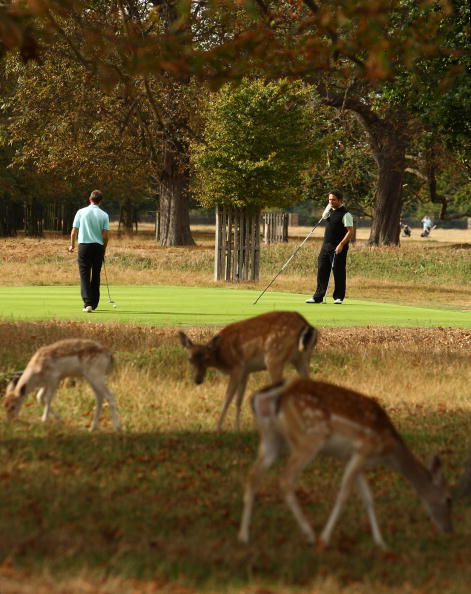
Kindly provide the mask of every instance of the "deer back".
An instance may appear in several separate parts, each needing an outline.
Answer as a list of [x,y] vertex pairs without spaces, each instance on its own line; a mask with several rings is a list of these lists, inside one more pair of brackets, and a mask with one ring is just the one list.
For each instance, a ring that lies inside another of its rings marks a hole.
[[271,312],[228,325],[219,334],[220,339],[218,343],[217,362],[221,367],[225,366],[231,368],[241,363],[246,365],[253,370],[260,370],[265,368],[265,362],[267,355],[275,355],[283,363],[289,360],[299,352],[312,349],[317,339],[317,332],[299,313],[282,311],[280,312]]
[[228,325],[224,328],[206,344],[195,344],[184,332],[179,332],[180,342],[188,351],[190,363],[193,367],[195,382],[202,383],[207,367],[214,367],[227,374],[231,374],[236,369],[243,367],[248,371],[254,371],[266,369],[266,358],[270,354],[279,358],[281,366],[292,358],[299,352],[310,351],[316,343],[318,332],[297,312],[271,312]]

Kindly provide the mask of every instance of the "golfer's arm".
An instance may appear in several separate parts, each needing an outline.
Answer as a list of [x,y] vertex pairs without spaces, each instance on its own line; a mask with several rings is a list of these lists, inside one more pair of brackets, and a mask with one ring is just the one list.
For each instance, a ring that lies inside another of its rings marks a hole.
[[353,227],[346,227],[347,231],[344,237],[339,244],[342,248],[348,243],[353,233]]
[[70,238],[70,245],[69,249],[72,250],[75,248],[75,245],[78,234],[78,228],[74,227],[73,226],[71,231]]
[[109,238],[109,231],[105,229],[103,231],[102,229],[102,234],[104,249],[105,252],[106,250]]

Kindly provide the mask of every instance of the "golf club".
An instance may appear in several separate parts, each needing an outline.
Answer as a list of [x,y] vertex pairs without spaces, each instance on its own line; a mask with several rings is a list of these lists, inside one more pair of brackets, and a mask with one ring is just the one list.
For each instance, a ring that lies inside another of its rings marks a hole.
[[325,209],[322,216],[313,228],[299,246],[295,250],[288,260],[287,260],[265,288],[253,303],[254,306],[268,289],[272,285],[276,279],[286,267],[300,249],[312,234],[321,222],[329,217],[331,208],[330,203]]
[[334,250],[331,267],[329,272],[329,276],[326,290],[326,294],[327,294],[330,282],[331,277],[334,269],[335,260],[336,256],[336,252]]
[[111,299],[110,293],[109,286],[106,269],[105,259],[103,256],[103,265],[105,274],[105,278],[107,287],[108,294],[109,300],[108,298],[108,303],[111,303],[113,308],[116,308],[117,306],[116,302],[115,301]]

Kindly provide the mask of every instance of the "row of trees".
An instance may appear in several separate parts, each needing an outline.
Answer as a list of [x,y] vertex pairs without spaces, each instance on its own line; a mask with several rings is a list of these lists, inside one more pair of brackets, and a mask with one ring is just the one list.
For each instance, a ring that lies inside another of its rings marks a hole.
[[[304,0],[226,2],[159,0],[140,0],[57,2],[51,0],[18,9],[18,2],[0,15],[7,44],[20,46],[23,58],[40,58],[40,63],[7,59],[1,81],[6,90],[1,112],[0,177],[10,180],[3,187],[3,200],[15,190],[24,196],[23,184],[31,195],[51,196],[69,201],[72,195],[87,195],[91,179],[119,200],[129,212],[134,202],[148,196],[160,195],[162,245],[192,244],[188,216],[190,188],[205,205],[232,196],[236,204],[251,197],[256,204],[280,206],[312,195],[323,201],[329,185],[344,187],[358,211],[372,215],[371,245],[398,244],[399,217],[406,200],[429,199],[440,205],[441,217],[470,215],[471,97],[468,7],[465,1],[434,3],[405,0],[333,3]],[[286,152],[288,121],[272,119],[267,101],[255,107],[252,115],[259,124],[283,131],[278,162],[242,128],[251,120],[245,113],[247,101],[255,101],[263,85],[273,94],[277,88],[286,91],[285,106],[292,104],[291,90],[297,88],[297,104],[302,100],[306,143]],[[239,96],[227,114],[238,125],[228,126],[227,148],[223,148],[214,125],[215,112],[230,95]],[[216,91],[225,82],[239,83],[244,76],[252,80],[235,91],[232,86]],[[299,81],[290,88],[285,78]],[[260,81],[278,80],[273,87]]]

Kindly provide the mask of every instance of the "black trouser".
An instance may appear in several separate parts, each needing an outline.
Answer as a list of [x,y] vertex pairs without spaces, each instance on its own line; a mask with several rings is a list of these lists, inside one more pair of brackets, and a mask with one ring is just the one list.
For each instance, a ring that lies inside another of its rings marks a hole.
[[81,294],[85,307],[90,306],[94,309],[97,307],[100,299],[100,274],[104,256],[104,246],[97,243],[86,244],[82,243],[78,247],[78,264],[80,273],[81,285]]
[[[330,275],[332,270],[334,278],[334,287],[333,298],[344,300],[346,291],[346,261],[348,250],[348,245],[345,246],[340,254],[336,254],[334,261],[335,246],[323,245],[320,251],[318,259],[317,287],[313,297],[317,301],[322,301],[327,291]],[[332,268],[332,263],[334,260],[333,271]]]

